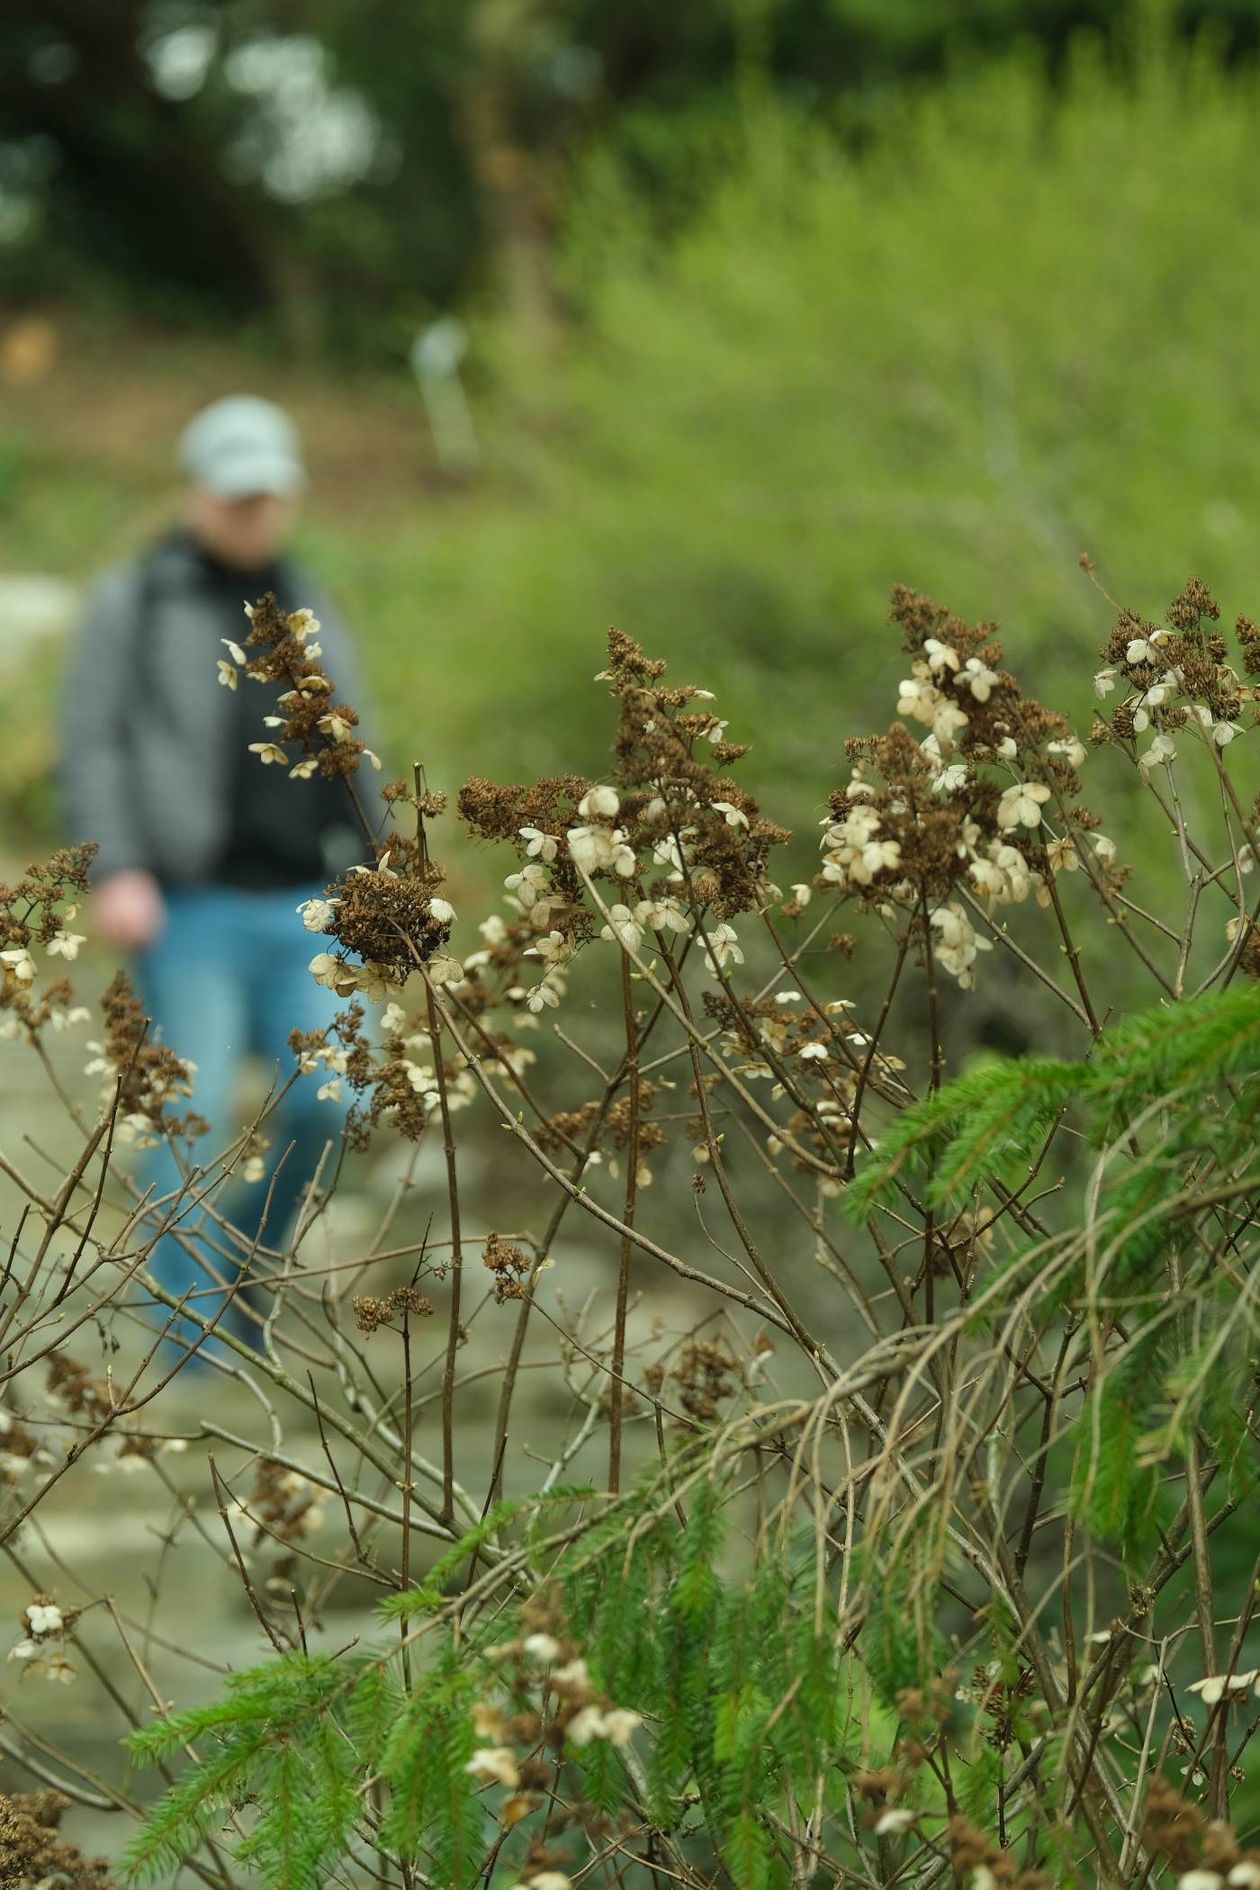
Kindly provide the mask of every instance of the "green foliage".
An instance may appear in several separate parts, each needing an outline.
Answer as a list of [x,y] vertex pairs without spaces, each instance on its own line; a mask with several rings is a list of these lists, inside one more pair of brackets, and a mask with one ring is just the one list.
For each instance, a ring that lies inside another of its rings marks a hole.
[[368,1773],[373,1775],[379,1768],[386,1739],[401,1715],[404,1696],[398,1677],[385,1661],[370,1661],[365,1664],[348,1693],[345,1706],[345,1725],[352,1748]]
[[381,1756],[381,1771],[390,1788],[390,1800],[382,1822],[381,1841],[399,1855],[411,1857],[425,1847],[441,1880],[455,1885],[471,1881],[482,1854],[482,1814],[476,1787],[465,1769],[476,1745],[471,1710],[476,1691],[477,1669],[453,1647],[407,1696]]
[[[1175,1098],[1177,1108],[1193,1107],[1200,1089],[1208,1111],[1215,1106],[1220,1092],[1214,1086],[1233,1079],[1254,1076],[1260,1039],[1260,999],[1254,986],[1241,983],[1196,1001],[1140,1012],[1123,1019],[1107,1032],[1104,1074],[1100,1080],[1110,1100],[1110,1113],[1100,1120],[1097,1133],[1100,1143],[1116,1138],[1140,1112],[1164,1095]],[[1220,1126],[1235,1129],[1234,1147],[1248,1135],[1235,1105]],[[1242,1101],[1255,1107],[1249,1091]]]
[[866,1163],[845,1197],[846,1212],[858,1221],[878,1202],[891,1200],[897,1183],[922,1187],[923,1198],[934,1208],[964,1199],[977,1188],[1017,1179],[1068,1102],[1088,1079],[1089,1066],[1047,1058],[1022,1058],[1018,1062],[982,1060],[963,1076],[900,1115],[880,1145],[878,1159]]
[[769,1878],[770,1846],[765,1828],[750,1809],[741,1809],[735,1817],[726,1847],[726,1861],[735,1890],[764,1890]]
[[251,1793],[261,1809],[251,1832],[235,1849],[239,1861],[257,1868],[266,1881],[303,1890],[312,1890],[324,1881],[325,1866],[343,1854],[358,1813],[359,1772],[356,1755],[337,1729],[321,1716],[304,1742],[270,1740],[262,1750],[251,1778]]
[[[1092,1307],[1107,1325],[1120,1314],[1130,1331],[1089,1392],[1078,1425],[1071,1503],[1093,1533],[1133,1554],[1150,1544],[1159,1512],[1163,1465],[1184,1451],[1206,1408],[1211,1410],[1231,1491],[1248,1487],[1252,1457],[1241,1412],[1246,1408],[1253,1330],[1250,1316],[1238,1316],[1237,1287],[1220,1261],[1234,1243],[1229,1208],[1255,1194],[1256,1111],[1260,1110],[1260,990],[1241,984],[1127,1017],[1098,1041],[1089,1060],[986,1062],[901,1115],[852,1186],[845,1203],[853,1219],[899,1204],[903,1190],[918,1191],[938,1211],[985,1199],[996,1201],[1042,1165],[1065,1112],[1091,1155],[1086,1170],[1060,1140],[1051,1151],[1087,1190],[1081,1222],[1073,1215],[1044,1280],[1041,1305],[1077,1313]],[[1023,1290],[1027,1255],[1044,1251],[1024,1240],[998,1265],[994,1282]],[[890,1679],[901,1671],[893,1615],[880,1655]],[[1000,1291],[985,1295],[985,1322],[997,1322],[1008,1297]],[[1180,1267],[1180,1293],[1169,1294],[1169,1259]]]
[[982,1828],[991,1828],[997,1821],[998,1796],[1005,1774],[1005,1769],[1001,1756],[990,1747],[981,1746],[963,1774],[958,1787],[959,1804],[964,1813]]
[[875,1542],[867,1559],[869,1605],[862,1638],[862,1660],[877,1699],[889,1712],[899,1710],[901,1693],[923,1687],[944,1665],[948,1655],[933,1613],[939,1571],[929,1535],[913,1538],[890,1566],[881,1566]]
[[681,1544],[681,1553],[677,1577],[671,1595],[672,1609],[690,1625],[702,1629],[710,1623],[718,1599],[719,1583],[714,1564],[721,1551],[725,1530],[720,1487],[715,1478],[707,1477],[692,1492]]
[[720,1476],[712,1474],[684,1484],[685,1522],[660,1507],[660,1492],[644,1487],[631,1511],[650,1502],[656,1512],[649,1535],[634,1526],[633,1547],[594,1589],[587,1584],[587,1547],[554,1570],[572,1634],[589,1649],[591,1671],[615,1698],[630,1701],[652,1724],[652,1747],[648,1773],[653,1814],[666,1830],[676,1827],[676,1806],[692,1787],[698,1792],[707,1830],[735,1885],[765,1883],[772,1853],[763,1810],[802,1790],[843,1744],[851,1688],[830,1636],[818,1633],[813,1619],[812,1544],[803,1543],[786,1562],[776,1553],[762,1553],[738,1580],[722,1581],[720,1566],[732,1520],[731,1495]]
[[1089,1397],[1082,1415],[1072,1498],[1077,1513],[1099,1540],[1116,1542],[1129,1550],[1136,1546],[1153,1511],[1159,1488],[1153,1465],[1141,1463],[1136,1448],[1140,1409],[1140,1378],[1128,1361],[1112,1369]]
[[536,1516],[552,1507],[581,1504],[595,1499],[598,1493],[591,1488],[564,1486],[540,1495],[515,1500],[509,1499],[494,1505],[480,1523],[469,1529],[430,1569],[422,1585],[391,1597],[383,1605],[385,1612],[406,1615],[438,1609],[445,1599],[444,1587],[460,1570],[468,1558],[494,1540],[506,1526],[526,1513]]
[[[593,1527],[601,1543],[593,1556],[589,1538],[561,1551],[548,1577],[570,1637],[587,1651],[592,1676],[605,1694],[641,1713],[652,1738],[647,1773],[651,1814],[665,1832],[677,1829],[688,1797],[697,1796],[709,1842],[737,1890],[767,1884],[775,1855],[766,1810],[810,1793],[816,1775],[845,1750],[853,1685],[829,1636],[816,1632],[807,1542],[791,1558],[759,1557],[750,1579],[723,1580],[719,1566],[732,1522],[732,1491],[722,1474],[689,1476],[682,1458],[663,1480],[659,1470],[642,1479],[611,1517]],[[376,1844],[399,1857],[421,1858],[442,1882],[472,1883],[486,1847],[486,1807],[467,1766],[477,1747],[472,1707],[496,1685],[496,1666],[485,1657],[490,1628],[501,1638],[512,1627],[499,1616],[481,1626],[470,1620],[429,1655],[416,1643],[410,1685],[402,1685],[399,1653],[319,1662],[294,1654],[234,1677],[221,1700],[157,1722],[128,1741],[134,1757],[151,1762],[199,1741],[199,1757],[157,1804],[127,1859],[131,1875],[150,1880],[185,1857],[233,1813],[259,1808],[233,1848],[273,1888],[314,1884],[350,1840],[369,1779],[383,1798]],[[613,1812],[637,1792],[621,1752],[604,1741],[567,1749],[566,1761],[588,1802]],[[390,1599],[382,1615],[428,1611],[437,1588]],[[498,1530],[536,1506],[536,1501],[501,1506]],[[444,1580],[475,1545],[467,1539],[444,1562]],[[661,1498],[675,1485],[686,1504],[685,1522]],[[581,1490],[554,1499],[584,1501]]]
[[1117,1169],[1109,1226],[1118,1228],[1130,1275],[1147,1250],[1143,1242],[1166,1238],[1157,1228],[1185,1182],[1187,1157],[1207,1146],[1213,1166],[1224,1170],[1252,1145],[1260,1091],[1260,991],[1242,985],[1126,1018],[1098,1042],[1089,1061],[1036,1058],[984,1062],[899,1116],[846,1195],[846,1209],[855,1220],[896,1199],[900,1185],[914,1185],[932,1208],[956,1207],[980,1190],[1013,1183],[1042,1153],[1044,1143],[1070,1104],[1081,1117],[1086,1140]]
[[[750,123],[713,199],[668,251],[645,254],[636,217],[601,165],[574,220],[569,242],[591,335],[577,338],[562,376],[545,380],[509,359],[505,371],[521,413],[562,429],[556,451],[542,438],[522,441],[514,458],[534,495],[527,513],[495,534],[500,558],[473,568],[458,546],[434,549],[445,579],[459,563],[480,623],[511,622],[518,643],[501,696],[556,721],[555,663],[537,672],[538,652],[572,651],[609,614],[632,633],[647,623],[688,666],[723,674],[723,703],[762,722],[758,765],[814,788],[838,765],[842,734],[887,717],[893,661],[879,632],[890,582],[903,577],[968,614],[1018,624],[1025,671],[1047,688],[1099,642],[1099,604],[1074,562],[1082,545],[1102,557],[1113,594],[1174,592],[1186,571],[1208,563],[1244,593],[1252,581],[1244,520],[1254,511],[1258,480],[1237,425],[1237,391],[1258,342],[1230,318],[1256,268],[1253,75],[1217,68],[1206,54],[1147,48],[1134,69],[1083,44],[1057,87],[1031,54],[960,68],[945,88],[897,105],[854,160],[822,129],[767,106]],[[1186,227],[1200,230],[1194,271],[1184,269]],[[1111,182],[1099,206],[1100,167]]]
[[355,1808],[351,1779],[351,1758],[340,1739],[327,1737],[326,1714],[354,1678],[354,1668],[297,1654],[230,1677],[222,1698],[153,1723],[130,1736],[126,1743],[134,1758],[150,1762],[173,1755],[199,1739],[210,1747],[163,1797],[129,1847],[124,1861],[130,1874],[147,1882],[174,1868],[228,1817],[256,1798],[264,1808],[242,1847],[270,1882],[302,1889],[319,1881],[320,1865],[341,1852]]
[[475,1788],[465,1768],[474,1746],[471,1712],[475,1672],[451,1651],[404,1690],[382,1657],[316,1661],[295,1653],[231,1677],[222,1699],[155,1722],[128,1738],[133,1757],[150,1763],[198,1742],[209,1746],[160,1800],[126,1855],[128,1874],[147,1882],[177,1866],[220,1826],[253,1805],[257,1815],[237,1826],[236,1855],[256,1868],[262,1883],[297,1890],[318,1884],[332,1863],[343,1855],[362,1812],[361,1794],[367,1780],[379,1777],[389,1788],[379,1840],[409,1855],[426,1842],[448,1882],[463,1882],[478,1852],[482,1821]]

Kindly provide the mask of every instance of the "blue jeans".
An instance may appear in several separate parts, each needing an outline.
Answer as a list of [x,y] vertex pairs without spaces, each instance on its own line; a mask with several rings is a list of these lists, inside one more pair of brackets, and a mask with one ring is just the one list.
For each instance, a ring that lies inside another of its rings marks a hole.
[[[174,1112],[195,1111],[209,1121],[210,1133],[191,1144],[191,1163],[207,1164],[225,1149],[246,1124],[233,1109],[235,1087],[247,1055],[260,1056],[268,1085],[280,1091],[297,1067],[288,1040],[291,1030],[324,1030],[344,1004],[312,978],[307,964],[325,942],[306,931],[296,908],[303,898],[323,893],[322,886],[258,892],[211,884],[167,890],[167,922],[160,938],[142,954],[137,967],[139,994],[159,1039],[196,1066],[192,1098],[173,1103]],[[137,1180],[155,1197],[181,1197],[154,1212],[178,1215],[183,1241],[169,1233],[157,1241],[147,1264],[160,1286],[174,1295],[195,1294],[190,1303],[202,1318],[213,1319],[224,1306],[223,1281],[233,1282],[256,1239],[275,1249],[283,1242],[304,1192],[332,1142],[322,1173],[326,1178],[335,1162],[344,1120],[344,1104],[317,1098],[328,1070],[299,1074],[261,1127],[270,1141],[262,1180],[215,1189],[211,1202],[244,1240],[244,1248],[208,1215],[204,1221],[195,1203],[200,1187],[187,1188],[171,1145],[163,1142],[146,1154]],[[219,1324],[257,1346],[259,1323],[232,1303]],[[200,1337],[200,1326],[180,1318],[169,1333],[181,1352]],[[159,1302],[156,1310],[165,1322],[171,1311]]]

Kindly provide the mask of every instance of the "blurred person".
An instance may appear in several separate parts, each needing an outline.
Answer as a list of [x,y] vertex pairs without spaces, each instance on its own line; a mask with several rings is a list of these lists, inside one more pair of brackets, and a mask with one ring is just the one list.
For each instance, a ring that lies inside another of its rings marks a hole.
[[[225,638],[240,643],[249,630],[243,607],[270,590],[286,611],[309,605],[320,621],[319,641],[341,697],[358,702],[343,633],[321,591],[284,552],[307,481],[298,436],[282,409],[258,397],[234,396],[209,405],[184,429],[178,457],[187,482],[182,524],[164,534],[144,555],[101,576],[91,595],[71,666],[63,717],[63,783],[73,835],[98,842],[93,899],[94,927],[109,944],[136,955],[137,990],[159,1039],[196,1066],[189,1108],[209,1120],[212,1134],[194,1149],[194,1161],[219,1153],[241,1127],[232,1105],[246,1056],[257,1053],[278,1089],[294,1069],[289,1033],[325,1029],[340,1005],[308,972],[313,940],[296,908],[364,856],[344,782],[290,779],[286,768],[262,765],[247,744],[266,735],[262,717],[275,711],[280,688],[243,679],[236,689],[219,686]],[[339,1144],[343,1115],[336,1102],[317,1095],[327,1073],[298,1075],[264,1127],[270,1146],[255,1180],[237,1183],[225,1213],[245,1241],[279,1245],[329,1145]],[[222,1230],[207,1220],[204,1243],[163,1235],[149,1262],[160,1285],[175,1295],[196,1291],[195,1308],[211,1318],[222,1306],[204,1261],[222,1278],[234,1277]],[[156,1198],[178,1194],[183,1184],[174,1150],[163,1142],[145,1157],[139,1180]],[[221,1323],[256,1344],[259,1324],[234,1302]],[[184,1320],[174,1330],[181,1344],[194,1342],[199,1329]],[[186,1237],[199,1225],[196,1209],[179,1221]]]

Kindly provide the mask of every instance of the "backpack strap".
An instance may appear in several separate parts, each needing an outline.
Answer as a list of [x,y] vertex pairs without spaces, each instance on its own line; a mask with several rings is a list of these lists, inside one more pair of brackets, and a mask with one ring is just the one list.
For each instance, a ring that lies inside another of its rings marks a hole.
[[139,564],[139,580],[129,648],[130,669],[135,688],[135,703],[143,715],[153,712],[159,707],[153,667],[149,660],[150,638],[154,622],[159,588],[158,565],[166,540],[159,540],[146,551]]

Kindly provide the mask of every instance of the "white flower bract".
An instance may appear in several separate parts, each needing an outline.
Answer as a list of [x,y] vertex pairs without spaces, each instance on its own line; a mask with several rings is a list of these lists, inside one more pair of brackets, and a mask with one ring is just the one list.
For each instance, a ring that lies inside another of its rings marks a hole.
[[1260,1670],[1255,1669],[1231,1675],[1209,1676],[1189,1684],[1187,1691],[1199,1694],[1206,1706],[1216,1706],[1223,1698],[1238,1699],[1245,1698],[1255,1686]]
[[554,862],[558,854],[558,843],[555,837],[534,827],[526,826],[518,830],[519,836],[527,841],[527,856],[548,863]]
[[614,818],[620,810],[620,801],[616,790],[609,786],[597,785],[589,790],[578,803],[578,813],[585,822],[596,818]]
[[1144,778],[1152,766],[1167,765],[1176,757],[1176,745],[1171,737],[1162,733],[1155,736],[1149,748],[1142,754],[1137,757],[1137,765]]
[[515,1756],[510,1748],[499,1746],[482,1748],[476,1752],[463,1768],[465,1773],[488,1782],[502,1785],[514,1790],[520,1785],[520,1774]]
[[1051,789],[1039,783],[1017,783],[1002,794],[997,811],[997,825],[1004,830],[1011,830],[1019,826],[1035,828],[1041,824],[1041,807],[1050,799]]
[[974,984],[974,968],[979,951],[992,950],[992,941],[978,936],[965,910],[954,901],[932,912],[930,922],[934,932],[940,935],[934,942],[935,957],[942,967],[956,977],[962,988],[972,988]]
[[311,932],[319,933],[325,930],[336,910],[337,902],[323,898],[311,898],[299,904],[296,910],[302,917],[304,928]]
[[998,673],[990,669],[977,657],[968,658],[959,680],[960,686],[968,688],[973,698],[981,703],[988,702],[993,686],[998,682]]
[[545,1633],[539,1632],[526,1637],[522,1644],[524,1652],[532,1659],[547,1666],[555,1661],[561,1651],[560,1644],[554,1637]]
[[960,662],[957,651],[937,638],[929,637],[923,641],[929,669],[938,674],[947,669],[957,672]]
[[613,865],[614,845],[611,831],[604,827],[586,825],[570,829],[567,834],[569,853],[575,865],[588,876],[605,871]]
[[731,962],[741,965],[744,961],[744,955],[738,943],[737,933],[729,923],[720,922],[708,932],[704,954],[705,965],[711,973]]
[[609,920],[600,933],[602,938],[619,942],[630,952],[636,952],[643,941],[643,928],[638,922],[633,912],[623,904],[615,904],[609,910]]
[[911,1807],[888,1807],[880,1815],[874,1827],[874,1833],[877,1837],[898,1834],[909,1828],[916,1820],[919,1814]]

